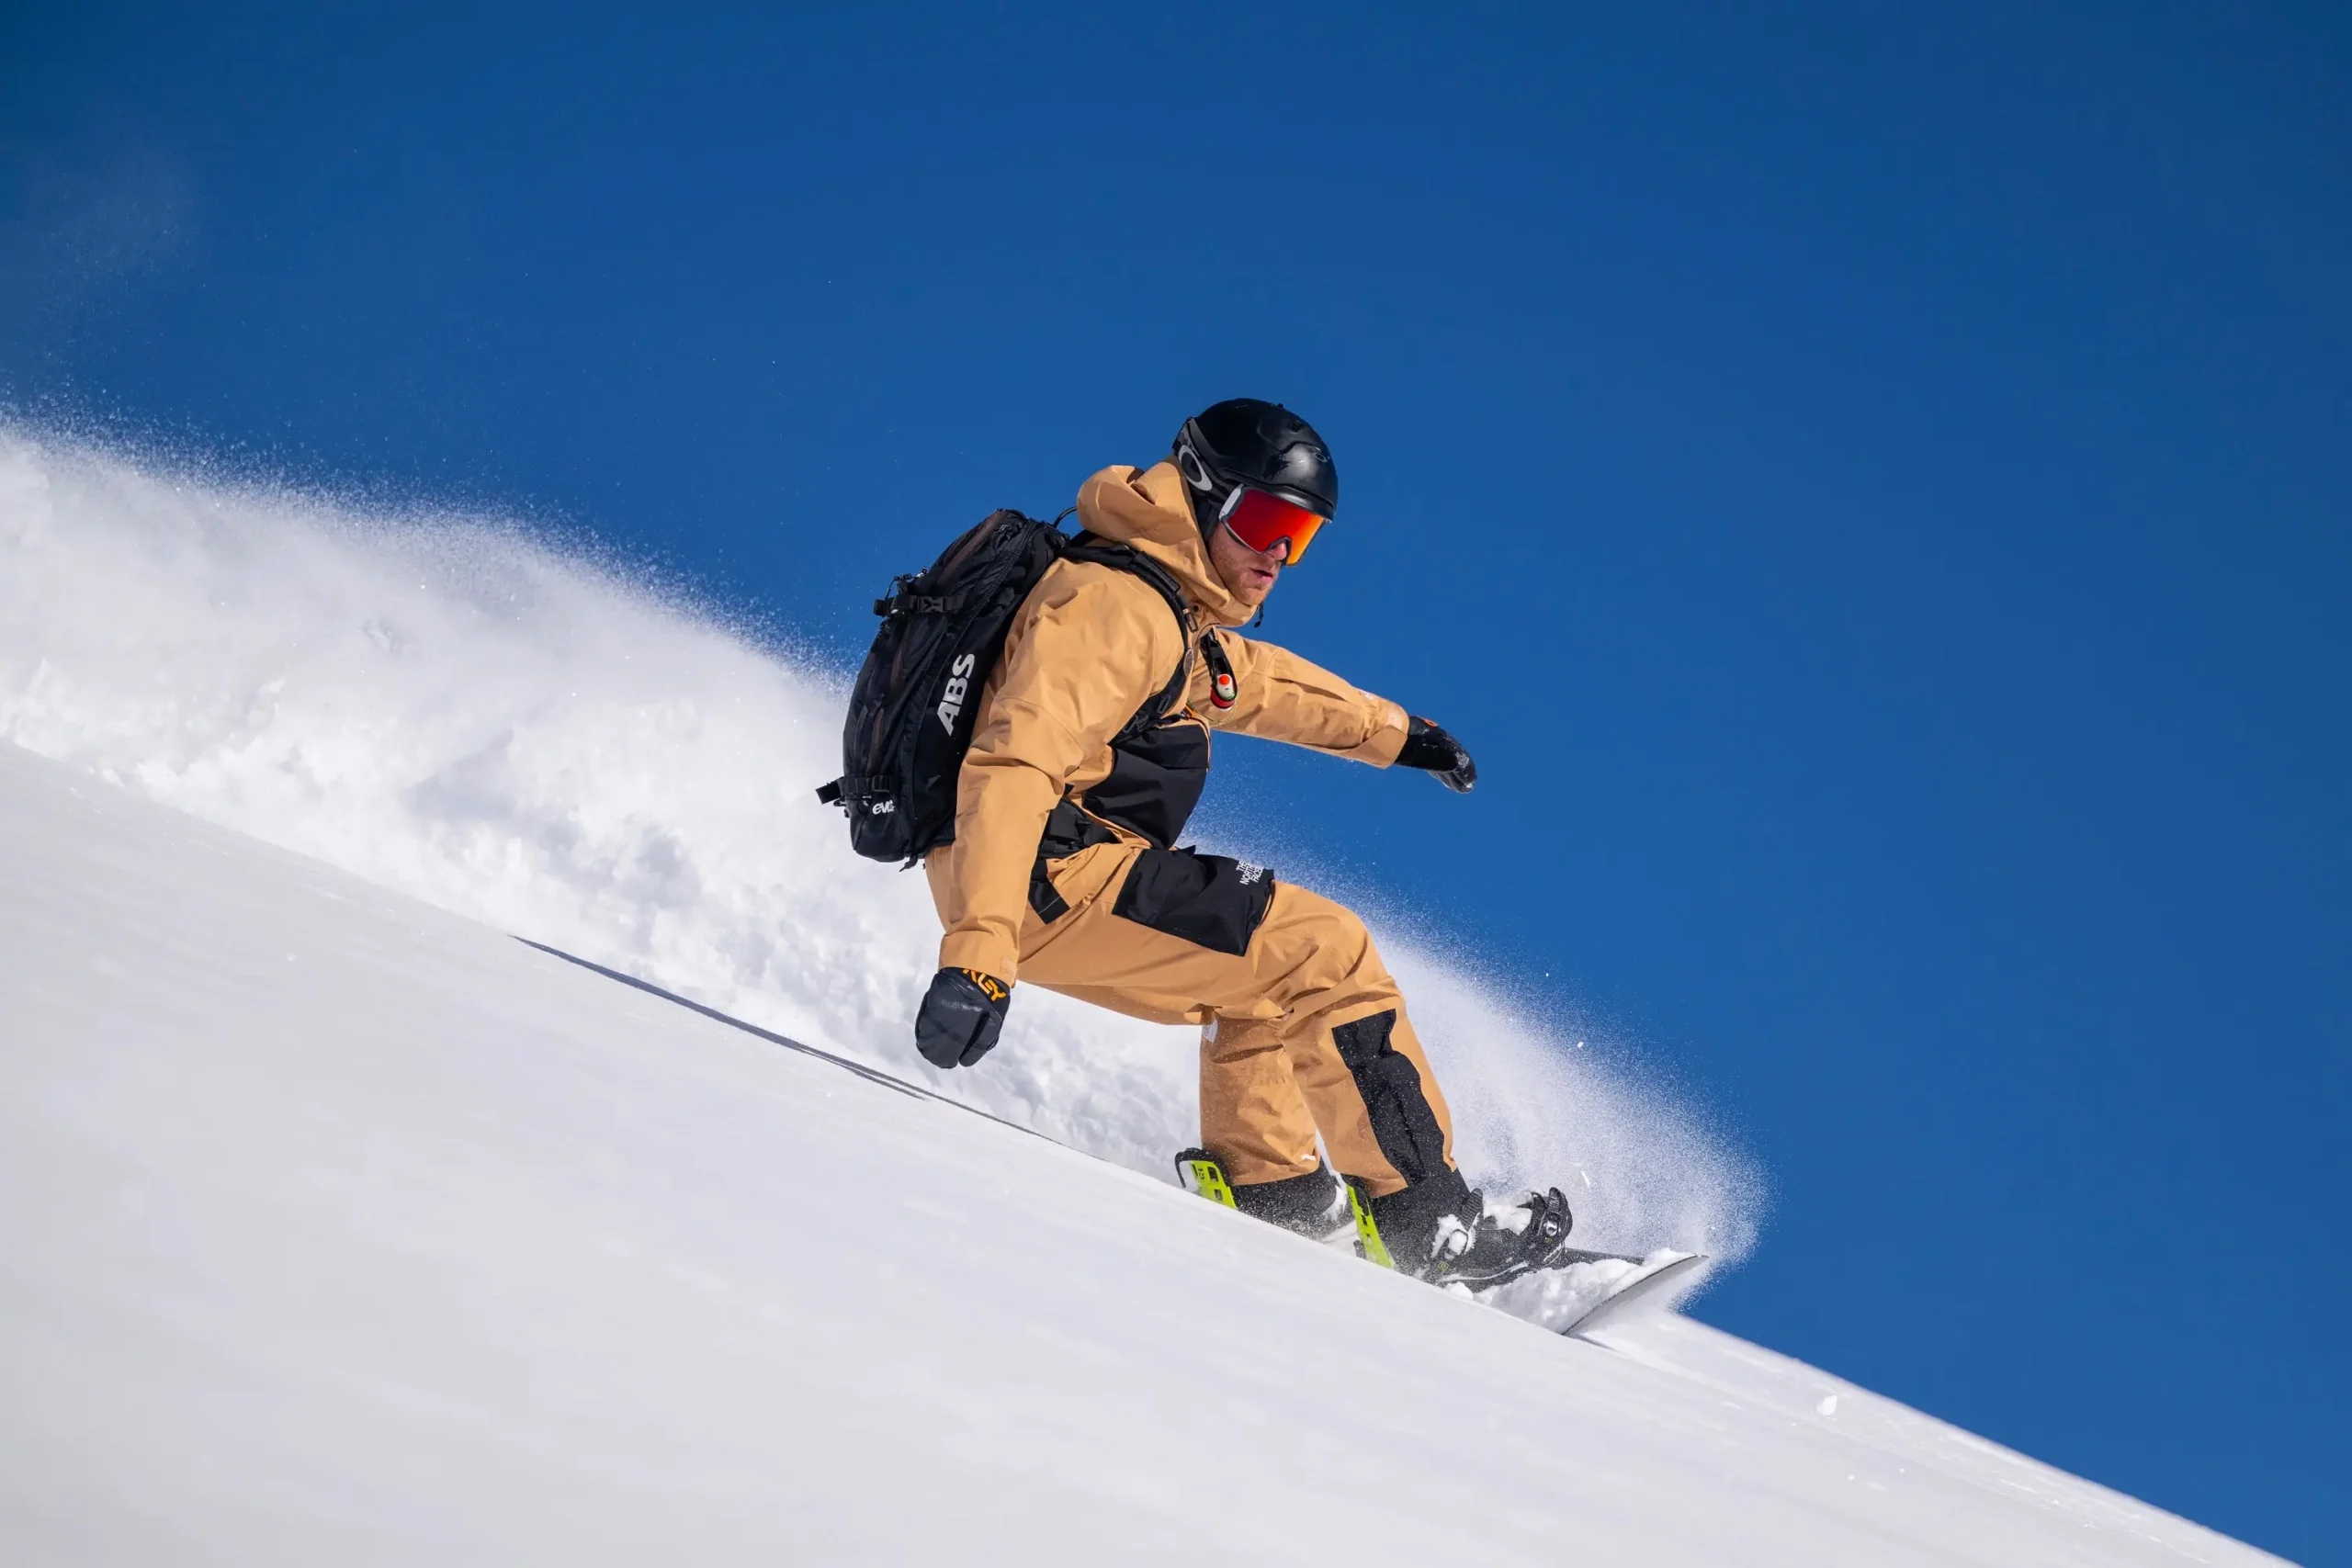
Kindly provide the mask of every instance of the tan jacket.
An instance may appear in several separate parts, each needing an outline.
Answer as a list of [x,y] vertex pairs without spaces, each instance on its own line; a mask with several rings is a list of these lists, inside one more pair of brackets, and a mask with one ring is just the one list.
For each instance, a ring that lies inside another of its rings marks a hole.
[[1222,710],[1210,702],[1210,675],[1196,645],[1208,627],[1238,627],[1253,613],[1231,595],[1211,565],[1175,467],[1165,461],[1145,470],[1115,465],[1090,478],[1077,498],[1081,526],[1152,557],[1176,577],[1190,608],[1190,631],[1181,636],[1165,599],[1136,575],[1097,563],[1065,560],[1051,566],[1014,616],[1002,656],[985,690],[974,739],[959,776],[955,840],[931,856],[945,922],[939,963],[1014,980],[1031,876],[1047,816],[1064,797],[1080,797],[1109,774],[1114,759],[1108,742],[1186,660],[1185,706],[1169,722],[1201,725],[1296,744],[1385,767],[1395,760],[1406,739],[1406,712],[1278,647],[1217,630],[1236,679],[1235,702]]

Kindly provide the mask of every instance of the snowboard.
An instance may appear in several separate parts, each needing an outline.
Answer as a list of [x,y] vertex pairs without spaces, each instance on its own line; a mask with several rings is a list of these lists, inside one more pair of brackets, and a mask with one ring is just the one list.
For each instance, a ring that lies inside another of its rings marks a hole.
[[1557,1267],[1610,1259],[1634,1263],[1635,1269],[1611,1284],[1605,1293],[1568,1323],[1555,1327],[1563,1336],[1583,1338],[1604,1327],[1644,1300],[1658,1296],[1671,1285],[1690,1279],[1709,1259],[1706,1254],[1680,1253],[1653,1255],[1654,1260],[1612,1254],[1582,1253],[1566,1256]]
[[[1635,1266],[1564,1325],[1550,1325],[1562,1336],[1581,1337],[1604,1326],[1640,1302],[1692,1275],[1708,1258],[1703,1253],[1660,1253],[1645,1257],[1568,1248],[1535,1273],[1550,1273],[1585,1264],[1611,1261]],[[1228,1180],[1217,1160],[1204,1149],[1190,1147],[1174,1158],[1181,1185],[1187,1190],[1227,1208],[1237,1207]],[[1356,1222],[1356,1254],[1385,1268],[1395,1268],[1353,1184],[1346,1184]],[[1458,1282],[1449,1288],[1475,1297],[1483,1292]],[[1519,1275],[1497,1286],[1528,1277]]]

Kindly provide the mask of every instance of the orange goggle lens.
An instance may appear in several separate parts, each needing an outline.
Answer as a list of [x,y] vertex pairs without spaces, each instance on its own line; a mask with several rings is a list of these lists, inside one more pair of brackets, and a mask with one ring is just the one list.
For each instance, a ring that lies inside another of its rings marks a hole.
[[1267,492],[1245,487],[1238,490],[1224,517],[1225,525],[1248,547],[1262,553],[1276,553],[1277,547],[1287,544],[1285,564],[1295,564],[1302,559],[1312,538],[1327,520],[1324,516]]

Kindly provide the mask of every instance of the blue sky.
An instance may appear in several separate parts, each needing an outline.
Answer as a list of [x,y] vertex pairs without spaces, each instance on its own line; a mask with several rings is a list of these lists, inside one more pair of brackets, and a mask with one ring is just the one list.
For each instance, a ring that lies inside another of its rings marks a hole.
[[22,413],[73,416],[323,479],[528,511],[608,540],[852,658],[875,590],[991,505],[1056,511],[1093,468],[1158,456],[1182,415],[1225,395],[1280,398],[1318,423],[1344,469],[1342,521],[1277,596],[1266,633],[1454,728],[1480,759],[1475,796],[1252,747],[1220,754],[1228,805],[1278,812],[1300,855],[1374,882],[1629,1041],[1737,1132],[1774,1181],[1766,1245],[1700,1314],[2086,1474],[2308,1562],[2352,1557],[2341,1208],[2352,1188],[2352,19],[2339,7],[2146,6],[1550,8],[890,6],[723,11],[30,6],[0,20],[0,395]]

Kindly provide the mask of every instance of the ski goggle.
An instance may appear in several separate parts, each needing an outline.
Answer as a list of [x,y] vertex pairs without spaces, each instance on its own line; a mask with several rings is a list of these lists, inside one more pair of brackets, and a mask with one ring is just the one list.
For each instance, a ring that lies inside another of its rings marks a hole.
[[1259,553],[1274,553],[1279,546],[1288,545],[1285,564],[1295,564],[1303,558],[1312,538],[1328,519],[1323,515],[1266,491],[1242,485],[1236,487],[1223,507],[1220,520],[1242,543]]

